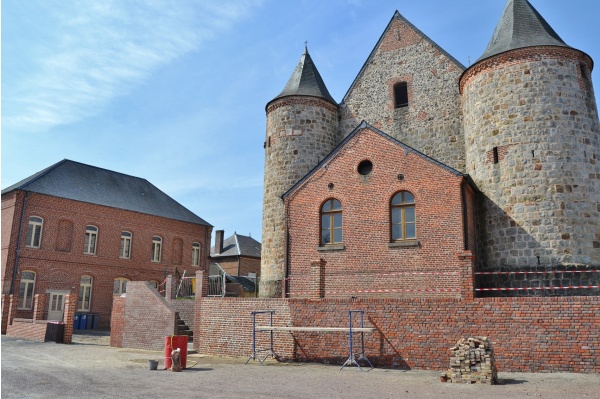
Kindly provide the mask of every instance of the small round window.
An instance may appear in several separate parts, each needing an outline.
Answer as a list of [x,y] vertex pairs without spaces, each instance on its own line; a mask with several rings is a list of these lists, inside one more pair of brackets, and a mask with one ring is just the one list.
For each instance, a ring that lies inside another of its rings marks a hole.
[[373,166],[372,162],[368,160],[363,160],[358,166],[358,172],[359,174],[364,176],[368,175],[372,172]]

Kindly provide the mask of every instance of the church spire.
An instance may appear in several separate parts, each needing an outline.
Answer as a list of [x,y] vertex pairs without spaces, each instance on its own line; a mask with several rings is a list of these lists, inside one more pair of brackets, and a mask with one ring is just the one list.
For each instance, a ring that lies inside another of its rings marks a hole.
[[335,105],[338,105],[330,94],[315,65],[307,49],[307,42],[305,42],[305,48],[300,60],[293,73],[283,90],[278,96],[274,98],[271,102],[283,97],[299,95],[300,96],[311,96],[324,99]]
[[529,2],[528,0],[508,0],[494,33],[484,53],[477,61],[482,60],[507,51],[534,46],[554,46],[569,47]]

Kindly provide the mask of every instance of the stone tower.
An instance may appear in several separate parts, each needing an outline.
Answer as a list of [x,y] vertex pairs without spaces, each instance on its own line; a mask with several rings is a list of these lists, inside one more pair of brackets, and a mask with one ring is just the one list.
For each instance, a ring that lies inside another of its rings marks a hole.
[[527,0],[508,0],[500,21],[484,54],[460,78],[464,123],[467,170],[483,194],[482,240],[484,265],[489,269],[530,267],[540,265],[577,264],[600,265],[600,128],[591,79],[593,61],[588,55],[567,45]]
[[338,106],[329,93],[306,48],[297,66],[282,92],[266,105],[267,123],[265,146],[265,159],[261,266],[260,296],[265,297],[281,297],[285,273],[286,235],[284,205],[281,196],[331,152],[337,144]]

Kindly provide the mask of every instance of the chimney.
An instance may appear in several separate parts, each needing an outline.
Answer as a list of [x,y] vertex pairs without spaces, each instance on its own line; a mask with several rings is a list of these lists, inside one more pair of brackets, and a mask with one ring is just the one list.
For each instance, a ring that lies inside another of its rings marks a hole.
[[225,230],[217,230],[215,233],[215,238],[214,255],[218,255],[222,253],[223,251],[224,231]]

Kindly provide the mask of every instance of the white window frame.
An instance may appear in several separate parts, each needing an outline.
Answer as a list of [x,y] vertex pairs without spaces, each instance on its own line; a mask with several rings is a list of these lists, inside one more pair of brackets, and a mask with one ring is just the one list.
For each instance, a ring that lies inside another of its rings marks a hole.
[[30,216],[29,220],[26,241],[26,247],[36,248],[40,248],[41,244],[42,233],[43,227],[43,218],[36,216]]
[[121,234],[120,254],[120,258],[125,259],[130,259],[131,255],[132,233],[128,231],[123,231]]
[[162,238],[159,236],[153,236],[152,245],[151,261],[154,262],[160,262],[161,260],[162,246]]
[[[19,291],[19,297],[17,309],[25,310],[29,310],[33,309],[33,299],[35,292],[36,273],[32,271],[26,270],[21,272],[21,276]],[[33,278],[29,278],[29,273],[33,274]],[[24,286],[24,289],[20,288]]]
[[126,293],[126,288],[127,282],[131,281],[130,280],[126,278],[122,277],[118,277],[113,280],[113,296],[120,296],[125,293]]
[[96,253],[98,234],[98,227],[91,225],[86,226],[84,249],[84,254],[91,255],[95,255]]
[[192,245],[192,266],[198,267],[200,264],[201,248],[201,244],[195,241]]
[[[93,277],[88,275],[83,275],[80,279],[80,286],[78,300],[78,311],[89,312],[91,308],[91,300],[93,281]],[[87,307],[85,305],[87,301]]]

